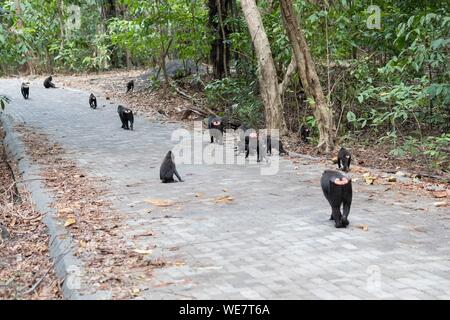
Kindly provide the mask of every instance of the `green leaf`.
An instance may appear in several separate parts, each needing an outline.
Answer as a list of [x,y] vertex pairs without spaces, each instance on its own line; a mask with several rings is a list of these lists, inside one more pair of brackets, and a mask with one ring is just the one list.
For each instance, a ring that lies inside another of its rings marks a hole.
[[356,115],[351,111],[350,110],[347,114],[347,118],[348,122],[352,122],[356,121]]
[[364,101],[364,97],[361,95],[360,94],[357,98],[359,103],[362,103]]
[[315,106],[315,100],[313,98],[309,97],[307,99],[307,103],[311,106]]

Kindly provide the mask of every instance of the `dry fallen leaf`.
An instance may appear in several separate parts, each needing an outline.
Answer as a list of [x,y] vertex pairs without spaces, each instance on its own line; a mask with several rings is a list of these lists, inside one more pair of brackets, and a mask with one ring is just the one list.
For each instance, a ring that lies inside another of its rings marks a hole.
[[140,289],[138,288],[134,288],[131,290],[131,294],[134,296],[138,295],[140,293]]
[[368,225],[366,224],[358,224],[354,226],[356,227],[363,230],[364,231],[368,231]]
[[436,198],[445,198],[447,195],[447,191],[443,190],[445,191],[438,191],[432,192],[432,195]]
[[133,238],[143,237],[152,236],[153,236],[153,232],[150,231],[150,232],[143,233],[141,234],[134,235]]
[[214,201],[216,204],[221,203],[229,203],[233,202],[234,198],[228,195],[224,195],[226,196],[221,196],[214,199]]
[[71,218],[67,219],[64,225],[66,227],[67,227],[76,223],[76,220],[74,218]]
[[372,176],[366,175],[368,176],[364,176],[365,183],[370,185],[374,185],[373,184],[376,179],[377,178]]
[[157,206],[162,207],[166,207],[171,206],[175,204],[175,202],[171,200],[151,199],[152,200],[144,200],[144,202]]
[[73,209],[71,208],[64,208],[59,210],[59,214],[68,214],[73,213]]
[[422,227],[417,226],[414,226],[410,227],[410,230],[414,231],[419,232],[425,233],[426,231],[426,229]]
[[436,202],[435,201],[434,206],[439,207],[445,207],[449,204],[445,201],[439,201],[441,202]]
[[132,250],[136,253],[143,254],[152,254],[152,250],[134,249],[136,250]]

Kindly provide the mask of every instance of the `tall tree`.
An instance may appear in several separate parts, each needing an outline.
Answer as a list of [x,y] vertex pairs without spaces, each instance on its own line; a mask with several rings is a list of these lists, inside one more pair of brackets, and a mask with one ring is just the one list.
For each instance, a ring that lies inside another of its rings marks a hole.
[[[21,0],[15,0],[15,4],[16,14],[18,18],[17,21],[17,28],[19,29],[23,29],[24,27],[22,16]],[[26,63],[25,63],[21,66],[21,70],[26,72],[30,74],[34,74],[34,69],[33,65],[31,61],[32,57],[30,52],[27,50],[28,51],[24,54],[29,57],[29,58]]]
[[260,13],[254,0],[241,0],[241,4],[248,26],[251,38],[253,42],[258,62],[259,70],[259,80],[262,100],[265,107],[265,116],[267,129],[278,129],[284,134],[285,128],[283,114],[283,107],[280,94],[280,89],[277,78],[277,74],[268,38],[264,28]]
[[57,7],[57,13],[59,22],[60,32],[61,42],[60,47],[61,51],[64,47],[65,34],[64,29],[63,7],[63,3],[62,0],[58,0],[56,1]]
[[231,32],[230,27],[225,23],[227,18],[232,12],[232,0],[208,0],[209,16],[208,24],[213,38],[211,45],[210,55],[210,59],[214,69],[214,76],[219,79],[228,76],[230,69],[230,46],[227,44],[228,36]]
[[311,56],[310,51],[296,14],[291,0],[280,0],[282,19],[290,42],[292,47],[297,68],[299,72],[300,79],[307,96],[313,105],[315,117],[317,121],[319,130],[319,143],[317,147],[328,152],[332,151],[334,144],[334,131],[335,131],[332,111],[328,104],[324,94],[316,71],[314,62]]

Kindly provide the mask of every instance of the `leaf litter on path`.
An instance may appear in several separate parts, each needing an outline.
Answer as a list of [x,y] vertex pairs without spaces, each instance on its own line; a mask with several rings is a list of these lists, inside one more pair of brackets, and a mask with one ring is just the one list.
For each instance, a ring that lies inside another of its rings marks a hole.
[[369,228],[367,224],[356,224],[355,227],[359,229],[362,229],[364,231],[368,231]]
[[147,200],[144,200],[144,202],[160,207],[166,207],[171,206],[175,204],[175,201],[171,200],[155,199],[151,199]]
[[234,198],[232,196],[228,195],[223,195],[225,196],[221,196],[214,198],[214,203],[219,204],[229,204],[233,202],[234,200]]

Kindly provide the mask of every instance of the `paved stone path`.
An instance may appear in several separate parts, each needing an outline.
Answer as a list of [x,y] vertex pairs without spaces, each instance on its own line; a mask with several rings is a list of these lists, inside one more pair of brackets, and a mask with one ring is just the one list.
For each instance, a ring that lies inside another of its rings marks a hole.
[[[157,269],[151,282],[142,283],[143,297],[149,299],[357,299],[450,299],[450,216],[447,208],[433,208],[432,200],[385,190],[387,186],[367,186],[355,182],[352,210],[349,217],[350,225],[348,229],[335,229],[329,218],[330,210],[319,187],[320,174],[325,167],[304,158],[297,164],[285,158],[281,160],[279,173],[273,177],[260,175],[261,165],[177,165],[185,183],[163,184],[159,182],[159,165],[165,154],[174,144],[170,139],[172,131],[179,128],[179,124],[164,124],[150,121],[138,115],[135,120],[135,132],[121,130],[115,106],[100,97],[98,110],[91,110],[88,105],[88,93],[67,89],[45,90],[39,82],[31,84],[30,101],[23,101],[18,80],[0,80],[0,90],[14,99],[5,111],[17,121],[38,128],[64,147],[68,155],[92,175],[110,178],[110,198],[118,209],[125,214],[130,227],[128,237],[151,229],[156,236],[139,240],[141,247],[155,247],[152,257],[181,262],[172,266]],[[173,199],[178,204],[165,208],[157,208],[145,203],[145,199]],[[213,199],[229,194],[234,200],[230,203],[214,203]],[[368,232],[357,228],[356,224],[368,224]]]

